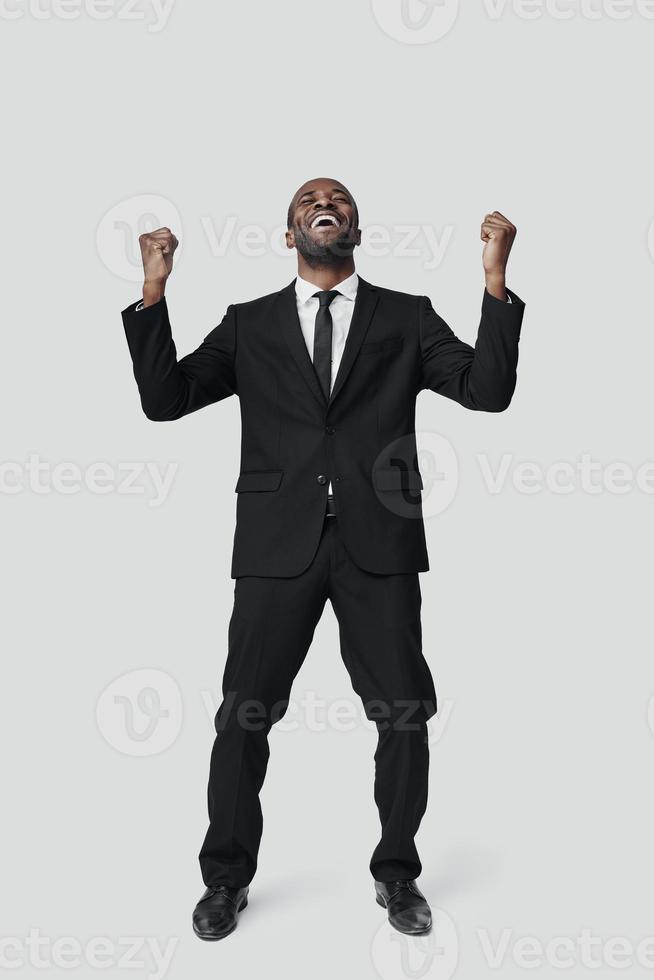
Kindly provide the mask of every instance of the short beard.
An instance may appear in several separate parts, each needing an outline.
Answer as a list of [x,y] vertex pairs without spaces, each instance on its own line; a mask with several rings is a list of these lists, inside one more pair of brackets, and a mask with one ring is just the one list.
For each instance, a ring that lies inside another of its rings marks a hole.
[[293,228],[296,248],[309,267],[316,269],[328,268],[340,265],[346,259],[351,257],[357,244],[353,239],[354,232],[348,227],[328,243],[321,244],[313,240],[298,227]]

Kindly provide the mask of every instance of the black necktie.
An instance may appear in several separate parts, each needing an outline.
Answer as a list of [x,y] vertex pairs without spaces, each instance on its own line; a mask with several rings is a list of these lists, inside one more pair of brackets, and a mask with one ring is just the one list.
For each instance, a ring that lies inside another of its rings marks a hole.
[[313,362],[315,370],[326,400],[329,401],[331,386],[332,338],[333,322],[329,307],[335,297],[339,294],[337,290],[316,292],[313,296],[319,298],[319,307],[315,321],[313,355]]

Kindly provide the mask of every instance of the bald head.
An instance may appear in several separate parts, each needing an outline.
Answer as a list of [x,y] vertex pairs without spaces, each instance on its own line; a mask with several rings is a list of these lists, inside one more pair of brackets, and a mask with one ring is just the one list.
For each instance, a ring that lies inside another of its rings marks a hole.
[[335,199],[337,203],[345,198],[353,210],[354,226],[358,228],[359,218],[358,208],[352,195],[344,184],[333,178],[326,178],[315,178],[304,183],[295,193],[288,208],[287,223],[289,229],[293,226],[296,209],[300,203],[314,203],[325,197]]

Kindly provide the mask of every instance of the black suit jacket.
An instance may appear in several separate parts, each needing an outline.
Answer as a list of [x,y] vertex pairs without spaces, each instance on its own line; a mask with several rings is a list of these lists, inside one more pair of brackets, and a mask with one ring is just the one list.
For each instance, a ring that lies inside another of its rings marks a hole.
[[311,563],[321,535],[329,480],[333,486],[342,538],[352,559],[366,571],[387,574],[425,571],[429,568],[420,503],[422,480],[417,467],[414,424],[416,396],[426,387],[477,411],[500,412],[508,407],[515,387],[519,335],[525,305],[514,293],[507,304],[485,292],[476,347],[460,341],[433,309],[429,299],[373,286],[360,279],[354,312],[341,363],[329,401],[325,401],[304,341],[297,313],[294,282],[280,291],[248,303],[231,305],[220,323],[196,350],[178,361],[165,299],[136,313],[136,303],[123,311],[123,320],[144,412],[152,421],[172,421],[235,393],[239,396],[242,422],[241,466],[236,489],[238,501],[231,576],[294,577]]

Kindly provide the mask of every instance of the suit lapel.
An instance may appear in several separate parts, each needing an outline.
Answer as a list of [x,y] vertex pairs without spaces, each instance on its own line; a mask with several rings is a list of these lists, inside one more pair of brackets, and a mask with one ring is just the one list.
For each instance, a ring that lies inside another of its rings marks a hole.
[[314,369],[312,361],[306,346],[299,320],[295,290],[295,280],[277,295],[275,308],[279,326],[297,366],[311,391],[318,401],[322,410],[326,408],[326,401]]
[[[299,371],[324,412],[327,405],[303,337],[298,315],[294,281],[277,294],[275,313],[281,331]],[[333,386],[329,402],[330,406],[343,387],[355,361],[375,311],[379,297],[378,290],[359,277],[357,296],[341,362]]]
[[375,311],[379,296],[377,290],[360,277],[352,319],[348,333],[343,354],[337,375],[333,385],[329,404],[331,405],[343,387],[355,361]]

